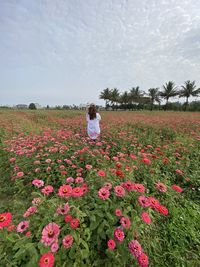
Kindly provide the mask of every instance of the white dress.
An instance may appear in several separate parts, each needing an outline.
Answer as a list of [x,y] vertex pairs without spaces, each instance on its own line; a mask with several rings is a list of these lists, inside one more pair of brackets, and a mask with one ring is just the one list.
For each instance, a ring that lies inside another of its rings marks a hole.
[[99,122],[101,119],[101,117],[99,113],[96,113],[96,118],[95,118],[92,120],[90,120],[89,114],[86,114],[87,126],[87,130],[88,136],[92,139],[96,139],[100,134],[100,129]]

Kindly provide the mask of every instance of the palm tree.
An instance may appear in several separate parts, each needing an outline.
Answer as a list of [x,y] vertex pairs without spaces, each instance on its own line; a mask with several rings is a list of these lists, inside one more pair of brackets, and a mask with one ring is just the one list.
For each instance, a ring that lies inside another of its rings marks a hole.
[[174,82],[172,81],[170,81],[164,85],[163,86],[163,92],[162,90],[159,94],[162,98],[166,99],[166,101],[165,110],[166,110],[168,103],[169,98],[174,97],[178,95],[178,92]]
[[125,110],[127,108],[127,104],[130,103],[130,97],[128,92],[127,91],[123,92],[120,96],[120,103],[125,105]]
[[139,86],[135,87],[132,87],[132,88],[129,93],[131,103],[135,102],[138,103],[140,102],[140,98],[143,97],[143,93],[140,91]]
[[158,102],[160,104],[159,92],[159,88],[151,88],[147,91],[149,92],[148,96],[150,97],[151,107],[151,111],[153,108],[154,102]]
[[110,99],[111,101],[111,90],[108,88],[107,88],[103,90],[100,94],[99,98],[105,100],[106,102],[105,107],[106,105],[106,111],[109,104]]
[[179,92],[179,97],[186,97],[185,108],[186,111],[188,104],[188,99],[191,95],[192,96],[194,97],[199,95],[200,93],[200,88],[199,88],[195,90],[196,87],[195,82],[196,81],[192,81],[188,80],[189,81],[185,81],[185,85],[180,87],[182,87],[182,88]]
[[120,94],[118,89],[116,88],[115,88],[111,90],[110,97],[111,104],[113,105],[119,102],[119,98]]

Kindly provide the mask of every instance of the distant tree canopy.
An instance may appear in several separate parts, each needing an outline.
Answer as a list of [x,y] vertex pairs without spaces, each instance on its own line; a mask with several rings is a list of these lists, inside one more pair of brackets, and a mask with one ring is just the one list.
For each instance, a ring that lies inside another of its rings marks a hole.
[[29,109],[34,110],[36,110],[37,109],[35,104],[34,103],[30,103],[29,105]]
[[[148,93],[144,92],[140,90],[139,86],[135,87],[128,91],[126,90],[123,92],[121,94],[117,88],[112,89],[106,88],[100,93],[99,98],[105,100],[105,106],[106,110],[111,108],[112,110],[119,109],[127,109],[131,110],[136,109],[151,109],[149,110],[157,109],[161,109],[168,110],[166,109],[185,110],[189,110],[193,109],[198,110],[199,103],[198,101],[194,103],[189,104],[188,99],[190,96],[197,97],[200,95],[200,88],[196,89],[195,81],[191,81],[187,80],[182,87],[181,85],[181,90],[178,90],[178,88],[172,80],[164,84],[159,91],[159,88],[152,88],[148,89]],[[179,103],[174,104],[169,102],[170,98],[176,97],[176,96],[180,97],[185,97],[187,101],[183,104]],[[165,100],[165,104],[161,106],[161,99]]]

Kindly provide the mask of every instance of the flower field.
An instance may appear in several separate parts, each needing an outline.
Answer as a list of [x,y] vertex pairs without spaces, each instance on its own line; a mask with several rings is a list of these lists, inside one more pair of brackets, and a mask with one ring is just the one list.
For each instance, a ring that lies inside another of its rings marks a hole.
[[199,266],[200,245],[199,226],[200,210],[199,206],[200,194],[200,113],[173,112],[101,112],[101,136],[95,143],[87,138],[86,131],[85,113],[81,111],[60,111],[52,110],[22,111],[0,110],[0,255],[2,267],[20,266],[65,267],[99,266],[112,267],[146,266],[158,267],[166,266],[195,267]]

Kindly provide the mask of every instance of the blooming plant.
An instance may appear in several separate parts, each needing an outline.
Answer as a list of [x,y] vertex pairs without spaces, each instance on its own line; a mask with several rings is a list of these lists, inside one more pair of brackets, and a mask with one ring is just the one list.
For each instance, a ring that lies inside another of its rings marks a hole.
[[[178,118],[179,128],[172,122],[170,130],[165,126],[169,124],[168,118],[163,117],[164,122],[143,116],[144,124],[139,124],[139,118],[134,121],[131,116],[120,115],[121,124],[119,126],[119,118],[107,112],[110,124],[102,124],[102,139],[95,143],[85,136],[85,125],[79,117],[65,119],[61,117],[45,117],[52,128],[41,127],[39,133],[25,132],[17,125],[17,133],[10,136],[5,135],[0,158],[4,164],[1,169],[2,183],[1,188],[4,199],[10,194],[10,201],[1,201],[0,222],[0,252],[3,257],[1,266],[6,266],[7,262],[11,262],[12,266],[111,266],[139,266],[143,267],[152,266],[169,266],[181,266],[183,257],[195,266],[197,262],[195,251],[198,241],[192,235],[185,240],[185,226],[190,232],[196,227],[197,219],[197,210],[195,194],[198,186],[197,179],[198,154],[199,150],[197,128],[191,136],[190,131],[186,131],[184,123]],[[175,254],[173,255],[171,244],[173,242]],[[183,251],[181,242],[185,242]],[[195,249],[190,254],[188,249]],[[181,257],[177,252],[178,246]]]

